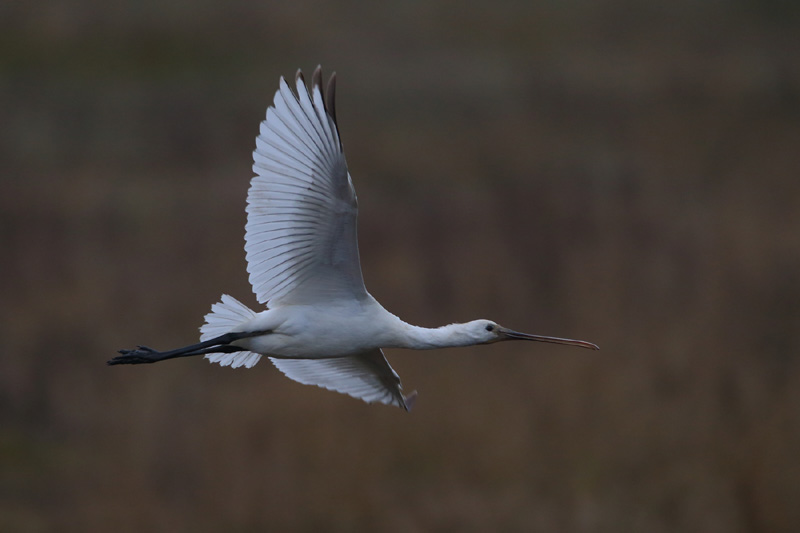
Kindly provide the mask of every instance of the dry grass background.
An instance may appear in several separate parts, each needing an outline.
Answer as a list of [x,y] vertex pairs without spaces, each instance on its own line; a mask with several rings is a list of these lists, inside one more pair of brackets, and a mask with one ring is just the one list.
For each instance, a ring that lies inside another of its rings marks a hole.
[[[800,208],[800,11],[790,1],[680,2],[340,2],[85,2],[8,2],[0,6],[0,328],[0,531],[790,531],[800,527]],[[254,305],[246,279],[243,246],[244,205],[254,136],[279,77],[319,64],[339,72],[339,121],[361,204],[361,252],[367,286],[385,306],[410,321],[430,326],[484,316],[521,330],[582,338],[601,344],[601,353],[529,344],[422,353],[390,351],[387,356],[420,401],[411,415],[291,382],[265,362],[250,371],[223,369],[195,359],[142,367],[108,368],[103,364],[117,349],[141,343],[163,348],[194,342],[203,315],[224,290]]]

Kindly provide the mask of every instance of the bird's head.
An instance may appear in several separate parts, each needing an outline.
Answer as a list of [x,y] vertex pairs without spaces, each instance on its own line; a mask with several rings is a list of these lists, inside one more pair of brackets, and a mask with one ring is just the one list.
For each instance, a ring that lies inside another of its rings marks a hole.
[[488,344],[502,341],[515,340],[523,340],[543,342],[576,346],[596,350],[600,350],[597,345],[585,341],[553,337],[529,334],[515,331],[501,326],[494,321],[483,319],[479,319],[465,324],[467,333],[476,343],[483,344]]

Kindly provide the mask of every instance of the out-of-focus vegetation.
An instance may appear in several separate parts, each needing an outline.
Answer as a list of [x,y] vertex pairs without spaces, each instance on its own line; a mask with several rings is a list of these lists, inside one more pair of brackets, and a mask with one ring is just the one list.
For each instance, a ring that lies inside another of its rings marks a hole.
[[[691,2],[453,2],[109,2],[81,1],[0,4],[0,459],[0,531],[354,531],[790,531],[800,526],[800,135],[800,10],[790,1]],[[194,342],[203,315],[224,290],[255,306],[246,278],[243,244],[244,207],[255,133],[280,76],[319,64],[339,72],[339,122],[361,204],[361,254],[368,288],[386,307],[408,320],[429,326],[487,316],[515,329],[594,340],[600,353],[544,345],[518,344],[435,352],[387,352],[407,387],[421,392],[411,415],[288,381],[265,361],[251,371],[223,369],[198,360],[179,360],[153,366],[106,368],[116,349],[145,343],[162,349]]]

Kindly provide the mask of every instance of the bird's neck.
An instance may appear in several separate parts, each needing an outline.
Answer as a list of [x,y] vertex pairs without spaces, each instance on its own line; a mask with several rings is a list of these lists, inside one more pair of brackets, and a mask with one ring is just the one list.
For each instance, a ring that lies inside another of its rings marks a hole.
[[466,346],[474,344],[474,340],[465,334],[463,324],[452,324],[436,328],[427,328],[406,324],[404,334],[398,340],[397,347],[421,350],[426,349]]

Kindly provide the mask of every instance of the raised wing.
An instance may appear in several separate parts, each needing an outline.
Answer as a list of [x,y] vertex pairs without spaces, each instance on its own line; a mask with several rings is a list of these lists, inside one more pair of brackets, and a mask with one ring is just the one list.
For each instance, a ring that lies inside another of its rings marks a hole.
[[407,396],[403,395],[399,377],[391,367],[379,348],[357,355],[337,358],[319,359],[287,359],[269,358],[274,365],[289,378],[303,384],[319,386],[331,390],[347,394],[370,403],[375,402],[401,407],[406,410],[410,410],[416,397],[416,391]]
[[360,299],[366,296],[359,260],[356,229],[357,199],[347,167],[335,120],[334,101],[335,74],[329,79],[326,104],[322,94],[320,67],[314,73],[310,94],[299,70],[296,79],[296,94],[291,90],[283,78],[257,138],[253,169],[257,175],[251,182],[248,198],[245,246],[251,283],[259,302],[270,304],[308,304],[341,298]]

